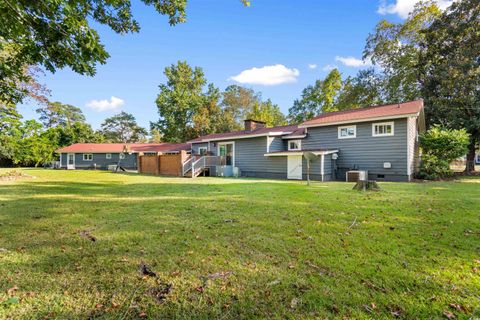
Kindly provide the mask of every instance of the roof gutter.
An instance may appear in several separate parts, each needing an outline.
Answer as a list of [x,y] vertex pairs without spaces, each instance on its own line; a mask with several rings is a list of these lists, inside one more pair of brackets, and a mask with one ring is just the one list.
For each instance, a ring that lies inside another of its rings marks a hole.
[[419,113],[418,111],[417,113],[413,113],[405,114],[394,116],[388,116],[378,117],[359,119],[355,119],[343,121],[339,121],[326,123],[314,124],[301,124],[297,127],[301,128],[305,128],[318,127],[335,125],[346,124],[356,123],[363,122],[380,121],[385,120],[396,119],[414,117],[418,117]]
[[217,138],[208,139],[204,139],[197,141],[190,141],[191,144],[208,142],[213,141],[220,141],[236,139],[242,139],[259,137],[270,136],[280,136],[292,133],[292,131],[288,132],[270,132],[259,134],[235,136],[229,136]]

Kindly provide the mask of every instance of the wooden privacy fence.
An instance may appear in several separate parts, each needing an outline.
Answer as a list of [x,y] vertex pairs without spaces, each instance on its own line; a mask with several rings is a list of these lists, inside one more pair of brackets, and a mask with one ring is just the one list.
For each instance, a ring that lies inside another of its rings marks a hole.
[[139,162],[138,160],[139,168],[139,172],[143,173],[159,175],[163,175],[182,176],[182,165],[188,158],[187,152],[182,150],[179,154],[147,155],[139,156]]

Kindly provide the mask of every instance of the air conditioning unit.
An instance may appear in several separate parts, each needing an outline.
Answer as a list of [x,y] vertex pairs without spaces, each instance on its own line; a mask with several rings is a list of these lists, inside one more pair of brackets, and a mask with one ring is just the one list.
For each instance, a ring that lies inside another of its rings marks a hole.
[[368,171],[364,170],[350,170],[352,171],[347,171],[346,176],[346,181],[349,182],[355,182],[360,181],[358,180],[364,181],[368,180]]

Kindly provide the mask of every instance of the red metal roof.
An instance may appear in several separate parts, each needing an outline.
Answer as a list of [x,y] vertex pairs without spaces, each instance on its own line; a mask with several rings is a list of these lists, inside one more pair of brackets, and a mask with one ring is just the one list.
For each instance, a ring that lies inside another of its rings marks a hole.
[[223,133],[219,133],[211,134],[199,137],[188,142],[192,143],[196,143],[204,141],[224,139],[244,137],[260,135],[266,135],[270,133],[281,133],[283,132],[287,134],[293,132],[298,129],[298,125],[289,125],[287,126],[281,126],[266,128],[261,128],[250,131],[244,131],[246,130]]
[[336,123],[351,122],[361,120],[366,120],[376,118],[386,118],[419,113],[423,107],[423,100],[415,100],[415,101],[393,104],[384,105],[367,107],[358,109],[335,112],[326,113],[304,122],[300,125],[302,127],[326,125]]
[[169,143],[77,143],[57,150],[56,153],[121,153],[124,149],[125,144],[131,152],[173,152],[183,150],[190,150],[190,144],[186,143],[185,144]]

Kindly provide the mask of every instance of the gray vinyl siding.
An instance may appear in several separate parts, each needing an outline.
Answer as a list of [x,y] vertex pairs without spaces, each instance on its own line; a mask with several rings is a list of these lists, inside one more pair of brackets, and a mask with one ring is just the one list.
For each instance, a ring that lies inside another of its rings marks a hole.
[[269,152],[274,152],[285,151],[287,148],[287,142],[280,137],[269,137],[270,141]]
[[[321,172],[321,155],[317,159],[310,162],[310,180],[317,180],[322,181]],[[328,155],[324,155],[324,175],[323,180],[326,181],[335,180],[333,173],[333,161],[330,154]],[[307,175],[308,169],[307,164],[307,160],[303,157],[302,164],[302,170],[303,180],[307,180]]]
[[[93,161],[83,161],[83,153],[75,153],[75,169],[94,169],[92,168],[100,169],[108,169],[108,165],[114,165],[118,164],[119,158],[119,153],[111,153],[112,156],[111,159],[106,159],[106,153],[93,153]],[[125,168],[130,169],[137,169],[137,156],[136,152],[131,154],[126,154],[124,159],[122,159],[120,165]],[[66,168],[67,164],[67,153],[62,153],[61,160],[61,164],[62,168]]]
[[[394,121],[394,136],[376,137],[372,137],[372,123],[384,122],[388,122],[389,120],[370,122],[356,123],[356,138],[346,139],[338,139],[338,125],[308,128],[308,136],[302,140],[302,149],[318,149],[323,148],[334,149],[338,149],[337,170],[336,179],[345,180],[345,172],[356,167],[361,170],[368,170],[371,179],[377,179],[377,175],[381,174],[385,175],[385,180],[389,180],[404,181],[408,180],[407,167],[407,119],[398,119],[389,121]],[[383,162],[391,162],[392,169],[383,169]]]
[[[217,152],[218,144],[224,142],[235,142],[235,166],[239,168],[242,176],[249,177],[269,178],[286,179],[287,175],[287,157],[267,157],[263,155],[267,152],[267,137],[255,137],[257,138],[233,139],[222,141],[211,142],[211,150],[216,156]],[[274,145],[277,145],[276,141]]]
[[199,148],[204,147],[206,147],[208,151],[208,143],[192,143],[192,153],[195,154],[199,154]]

